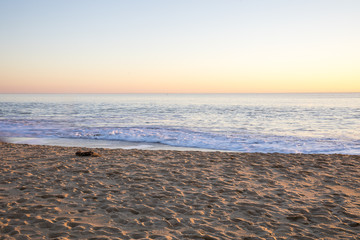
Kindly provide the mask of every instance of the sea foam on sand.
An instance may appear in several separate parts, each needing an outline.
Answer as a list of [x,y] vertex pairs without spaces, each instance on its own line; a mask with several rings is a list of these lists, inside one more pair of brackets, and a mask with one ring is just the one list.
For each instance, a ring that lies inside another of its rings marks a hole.
[[208,239],[359,239],[360,229],[360,155],[322,155],[204,152],[90,149],[102,155],[99,157],[84,157],[74,155],[79,150],[88,150],[68,147],[40,146],[0,143],[0,239]]

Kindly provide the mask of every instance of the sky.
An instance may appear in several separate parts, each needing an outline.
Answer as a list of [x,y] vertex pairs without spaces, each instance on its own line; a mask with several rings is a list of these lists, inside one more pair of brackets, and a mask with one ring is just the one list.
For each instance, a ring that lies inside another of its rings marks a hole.
[[0,0],[0,93],[267,93],[298,92],[360,92],[360,0],[172,0],[51,0]]

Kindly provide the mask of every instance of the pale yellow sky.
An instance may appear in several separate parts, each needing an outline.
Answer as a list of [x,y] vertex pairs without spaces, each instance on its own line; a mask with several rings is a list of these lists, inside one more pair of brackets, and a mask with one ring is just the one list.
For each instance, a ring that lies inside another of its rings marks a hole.
[[106,4],[96,1],[0,1],[0,93],[152,93],[277,92],[360,92],[360,10],[360,1],[262,1],[258,0],[238,1],[155,1],[110,1]]

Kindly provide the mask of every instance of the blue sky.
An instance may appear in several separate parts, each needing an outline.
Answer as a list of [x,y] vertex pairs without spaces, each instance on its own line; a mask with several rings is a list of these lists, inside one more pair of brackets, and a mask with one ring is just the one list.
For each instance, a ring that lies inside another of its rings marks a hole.
[[341,1],[305,0],[300,1],[270,0],[225,1],[203,0],[159,1],[34,1],[2,0],[0,4],[0,76],[1,80],[0,91],[5,92],[27,91],[32,92],[131,92],[279,92],[360,91],[360,52],[359,48],[360,36],[360,1],[345,0]]

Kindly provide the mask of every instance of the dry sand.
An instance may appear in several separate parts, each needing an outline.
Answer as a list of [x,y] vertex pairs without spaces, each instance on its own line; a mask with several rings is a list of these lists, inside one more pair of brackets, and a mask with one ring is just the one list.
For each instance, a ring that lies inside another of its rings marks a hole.
[[208,239],[360,239],[360,156],[338,155],[268,154],[209,152],[195,152],[92,149],[102,155],[101,157],[80,157],[75,155],[76,151],[85,149],[62,147],[21,145],[5,143],[0,143],[1,157],[0,176],[0,239]]

